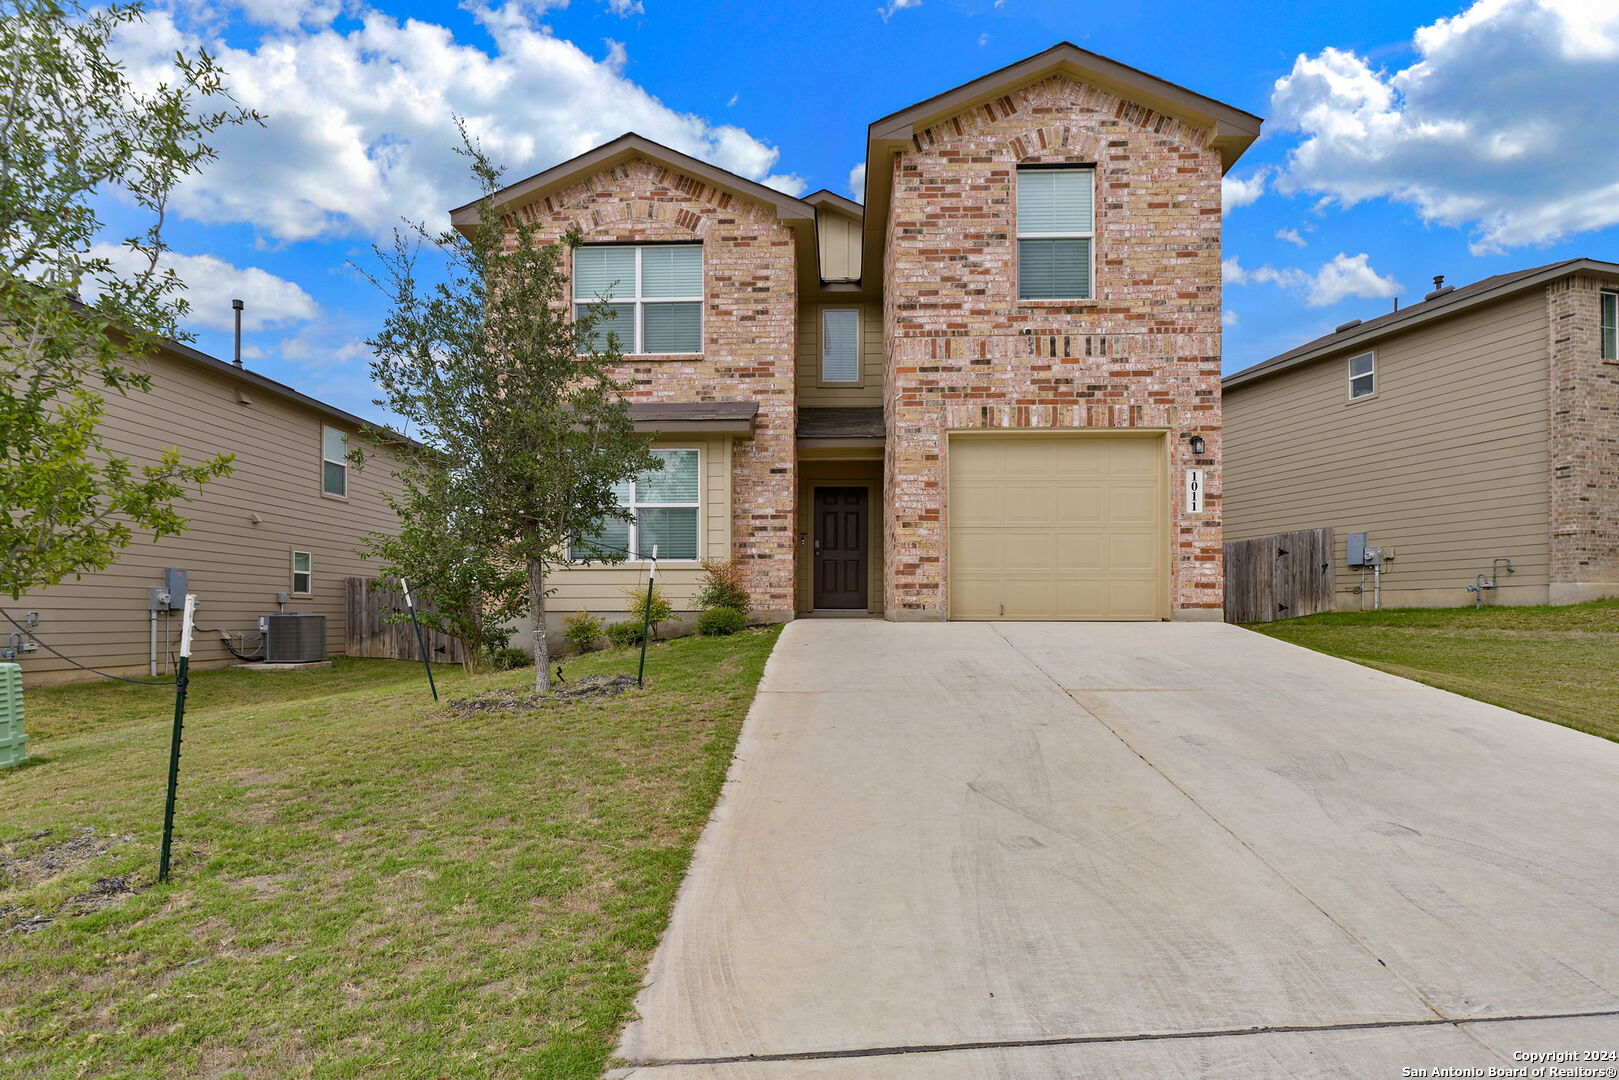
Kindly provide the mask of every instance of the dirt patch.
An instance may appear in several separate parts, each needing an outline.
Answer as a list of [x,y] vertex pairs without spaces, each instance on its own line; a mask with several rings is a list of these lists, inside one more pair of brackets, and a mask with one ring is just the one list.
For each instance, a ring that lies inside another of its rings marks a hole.
[[636,687],[636,679],[627,675],[597,675],[555,684],[548,694],[536,694],[511,688],[503,688],[481,692],[469,698],[452,701],[449,708],[462,715],[485,712],[514,711],[528,711],[553,701],[569,702],[593,698],[615,696]]
[[[75,828],[68,838],[42,848],[32,855],[23,856],[15,854],[20,842],[0,844],[0,886],[6,887],[35,884],[63,874],[107,853],[114,845],[134,840],[132,835],[101,838],[92,827]],[[28,836],[25,841],[41,840],[53,834],[50,830]]]

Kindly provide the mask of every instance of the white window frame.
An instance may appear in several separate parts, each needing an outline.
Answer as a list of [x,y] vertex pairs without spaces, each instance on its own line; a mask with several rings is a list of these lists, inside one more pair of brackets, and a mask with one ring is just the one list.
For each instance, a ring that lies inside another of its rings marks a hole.
[[[820,365],[818,373],[818,385],[824,387],[858,388],[864,386],[864,341],[863,312],[859,306],[827,306],[821,308],[820,323]],[[855,376],[852,380],[834,380],[826,377],[826,352],[827,338],[825,322],[827,314],[840,311],[850,311],[854,313],[856,321],[855,341],[856,343]]]
[[[308,551],[292,550],[291,555],[291,569],[289,595],[296,596],[313,596],[313,554]],[[297,589],[297,579],[301,572],[306,576],[308,588],[304,590]],[[299,556],[303,556],[308,562],[308,569],[300,572],[297,567]]]
[[[1379,383],[1375,350],[1369,350],[1349,356],[1345,361],[1346,385],[1349,402],[1363,401],[1378,395]],[[1362,394],[1355,394],[1355,382],[1359,379],[1371,379],[1371,389]],[[1358,374],[1354,374],[1354,362],[1363,358],[1369,359],[1371,365],[1368,371]]]
[[[621,509],[630,511],[632,516],[629,522],[627,548],[631,552],[640,553],[638,511],[644,509],[695,508],[697,512],[696,533],[696,553],[691,559],[658,558],[658,564],[698,564],[704,559],[704,515],[703,511],[705,491],[703,449],[695,446],[657,446],[652,448],[655,452],[691,452],[696,455],[697,487],[695,502],[679,502],[643,503],[638,501],[638,485],[631,480],[631,502],[619,504]],[[646,565],[651,559],[632,555],[617,565]],[[572,559],[570,551],[570,562],[583,566],[588,560]]]
[[[623,354],[627,356],[703,356],[706,296],[642,298],[641,293],[642,271],[642,254],[647,248],[681,246],[698,248],[700,261],[700,279],[706,292],[706,251],[700,242],[679,241],[667,244],[606,244],[580,245],[587,247],[631,247],[635,252],[635,267],[632,296],[615,296],[603,302],[611,304],[631,304],[633,308],[633,339]],[[693,303],[699,304],[699,350],[687,353],[648,353],[641,350],[643,339],[643,315],[646,304]],[[590,304],[595,300],[581,300],[575,295],[572,301],[576,314],[578,304]],[[604,332],[614,332],[609,325]],[[574,291],[570,282],[570,294]]]
[[[326,432],[337,432],[342,438],[346,456],[349,434],[341,429],[322,424],[321,431],[321,494],[325,497],[346,500],[349,496],[348,484],[349,464],[346,459],[331,459],[326,456]],[[328,463],[339,465],[343,470],[343,493],[330,492],[326,488],[326,472],[325,467]]]
[[[1619,359],[1619,290],[1605,289],[1599,292],[1599,318],[1598,322],[1599,346],[1599,358],[1604,360]],[[1605,310],[1610,302],[1614,305],[1615,317],[1614,326],[1615,348],[1609,352],[1606,343],[1606,331],[1609,325],[1605,321]]]
[[[1019,165],[1015,170],[1012,206],[1014,218],[1014,254],[1017,250],[1016,241],[1050,239],[1089,239],[1089,264],[1087,274],[1090,290],[1089,296],[1062,298],[1026,298],[1021,295],[1021,273],[1015,273],[1013,285],[1019,304],[1060,304],[1095,300],[1097,289],[1095,272],[1097,243],[1096,236],[1097,204],[1096,177],[1097,171],[1094,165],[1057,164],[1050,166]],[[1022,233],[1017,204],[1017,185],[1022,172],[1056,171],[1062,169],[1089,173],[1091,188],[1091,229],[1085,232],[1033,233]]]

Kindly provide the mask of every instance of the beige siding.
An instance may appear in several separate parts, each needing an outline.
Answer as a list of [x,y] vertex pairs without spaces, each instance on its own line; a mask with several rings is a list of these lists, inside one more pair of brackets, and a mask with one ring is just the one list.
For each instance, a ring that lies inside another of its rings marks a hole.
[[1382,576],[1384,605],[1448,606],[1471,602],[1465,587],[1499,555],[1512,558],[1515,569],[1492,602],[1546,602],[1548,576],[1547,334],[1544,295],[1538,288],[1376,342],[1377,394],[1349,402],[1346,364],[1357,348],[1225,392],[1224,505],[1226,539],[1241,539],[1296,529],[1331,526],[1337,531],[1339,605],[1357,608],[1360,575],[1343,562],[1345,533],[1365,529],[1369,542],[1397,552]]
[[[687,437],[670,437],[654,440],[654,448],[696,448],[700,451],[702,539],[699,554],[701,559],[729,557],[731,550],[731,436],[718,434]],[[547,600],[548,613],[560,615],[583,610],[604,614],[622,613],[628,609],[628,600],[623,591],[627,586],[644,586],[648,576],[645,562],[628,562],[614,565],[585,566],[557,571],[550,580],[556,591]],[[694,599],[704,575],[698,562],[659,561],[659,579],[661,590],[677,612],[695,610]]]
[[[398,487],[388,455],[373,455],[363,469],[350,469],[348,499],[328,497],[321,492],[321,428],[327,424],[355,434],[352,426],[182,358],[159,355],[147,364],[154,382],[151,393],[108,397],[104,429],[110,449],[140,465],[175,444],[194,461],[221,452],[235,453],[235,474],[212,482],[180,510],[191,522],[185,533],[155,542],[139,536],[112,567],[5,604],[12,612],[40,611],[39,637],[80,662],[125,674],[145,674],[149,652],[148,587],[161,585],[164,567],[189,570],[188,588],[199,600],[198,626],[256,630],[258,615],[277,611],[276,593],[291,591],[291,552],[302,549],[313,554],[313,596],[290,597],[285,610],[326,614],[328,651],[340,654],[344,644],[344,576],[374,572],[355,552],[367,532],[392,530],[396,520],[382,493]],[[72,677],[75,669],[40,649],[21,661],[32,682],[50,682]],[[192,663],[211,667],[234,662],[213,632],[196,638]],[[170,617],[169,638],[178,646],[179,612]],[[166,653],[160,614],[159,657]]]
[[822,207],[817,211],[817,229],[821,279],[829,281],[846,281],[861,277],[862,243],[862,223],[839,212]]
[[[876,304],[845,303],[807,304],[800,307],[797,370],[797,399],[799,407],[881,407],[884,367],[881,308]],[[826,385],[821,383],[821,311],[828,308],[857,308],[861,310],[862,376],[860,385]]]
[[798,531],[801,541],[798,546],[797,573],[797,607],[799,612],[812,611],[814,598],[813,529],[813,492],[816,487],[867,487],[868,493],[869,532],[868,545],[868,612],[883,612],[882,461],[878,450],[869,459],[831,460],[801,457],[799,463]]

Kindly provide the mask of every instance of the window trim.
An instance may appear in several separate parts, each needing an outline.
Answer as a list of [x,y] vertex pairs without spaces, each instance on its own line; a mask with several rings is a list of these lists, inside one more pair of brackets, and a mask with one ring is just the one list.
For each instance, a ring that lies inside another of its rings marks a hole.
[[[1602,288],[1599,292],[1598,345],[1599,359],[1606,360],[1619,359],[1619,290]],[[1613,330],[1615,347],[1611,351],[1608,347],[1606,331],[1610,325],[1605,320],[1606,308],[1611,301],[1614,312]]]
[[[329,430],[342,436],[346,456],[349,437],[349,433],[333,426],[322,424],[320,432],[320,443],[321,465],[320,488],[322,497],[347,501],[349,497],[348,479],[350,467],[346,457],[341,461],[326,457],[326,434]],[[343,468],[343,490],[341,494],[328,491],[326,487],[325,468],[326,464],[334,464]]]
[[[1351,404],[1356,403],[1377,397],[1380,390],[1376,352],[1375,350],[1367,350],[1345,357],[1345,369],[1347,402]],[[1371,364],[1370,370],[1359,375],[1353,374],[1353,362],[1364,357],[1370,358]],[[1364,394],[1356,395],[1354,391],[1355,380],[1370,378],[1372,389]]]
[[[291,549],[289,592],[289,596],[313,596],[313,589],[314,563],[311,551]],[[301,572],[308,578],[307,584],[308,588],[304,590],[297,589],[297,578]],[[308,560],[308,569],[304,572],[296,569],[299,555]]]
[[[687,566],[700,564],[705,557],[704,533],[705,529],[704,500],[706,493],[704,473],[704,449],[698,445],[652,446],[653,452],[673,452],[688,451],[696,454],[697,467],[697,490],[695,502],[665,503],[642,503],[637,500],[638,490],[635,480],[631,481],[631,504],[620,504],[621,508],[630,510],[632,517],[628,523],[627,546],[631,552],[639,552],[638,538],[639,522],[633,515],[640,509],[695,508],[697,512],[696,535],[696,554],[690,559],[658,558],[658,565],[673,564]],[[628,555],[623,561],[607,565],[614,566],[645,566],[651,563],[650,558]],[[570,545],[569,564],[578,567],[600,565],[599,561],[573,559]]]
[[[1097,163],[1075,162],[1018,164],[1014,170],[1012,206],[1013,219],[1013,286],[1016,304],[1039,305],[1066,305],[1097,302],[1096,259],[1098,242]],[[1091,185],[1091,223],[1089,232],[1055,233],[1022,233],[1018,209],[1020,176],[1023,172],[1052,171],[1057,170],[1083,171],[1089,174]],[[1020,241],[1026,239],[1086,239],[1090,241],[1088,250],[1089,264],[1087,274],[1091,292],[1089,296],[1065,298],[1026,298],[1021,295]]]
[[[819,366],[817,372],[817,387],[830,389],[847,388],[861,388],[865,387],[864,368],[864,313],[861,305],[824,305],[819,310],[818,338],[819,342]],[[852,380],[829,380],[825,377],[826,357],[826,339],[825,318],[828,313],[836,311],[853,311],[856,318],[856,377]]]
[[[702,240],[681,240],[677,241],[635,242],[616,241],[581,244],[580,248],[630,247],[636,251],[633,296],[615,297],[604,302],[611,304],[628,304],[632,306],[632,327],[633,339],[623,356],[627,358],[658,357],[695,357],[704,355],[704,334],[706,326],[706,254]],[[647,248],[672,246],[696,247],[699,253],[700,294],[695,297],[670,297],[644,298],[640,295],[642,284],[642,253]],[[696,352],[656,353],[637,351],[644,342],[644,306],[649,304],[693,303],[699,304],[699,348]],[[569,288],[573,315],[577,318],[577,305],[596,302],[578,299],[573,283],[572,264],[577,258],[577,249],[571,259]]]

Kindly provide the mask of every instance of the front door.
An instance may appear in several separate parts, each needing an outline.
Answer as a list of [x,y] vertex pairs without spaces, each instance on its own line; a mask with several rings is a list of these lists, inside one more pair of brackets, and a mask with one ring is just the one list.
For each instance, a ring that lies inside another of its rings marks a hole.
[[866,609],[868,605],[868,489],[863,487],[818,487],[813,490],[814,510],[814,608],[819,609]]

